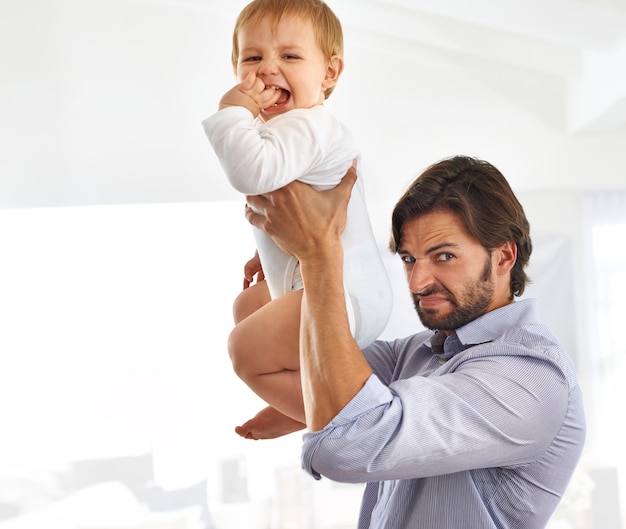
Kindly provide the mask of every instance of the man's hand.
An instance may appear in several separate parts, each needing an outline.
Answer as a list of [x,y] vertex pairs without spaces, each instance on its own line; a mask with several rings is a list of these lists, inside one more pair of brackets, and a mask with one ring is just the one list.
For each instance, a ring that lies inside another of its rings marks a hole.
[[349,200],[357,177],[356,169],[353,165],[336,188],[328,191],[317,191],[307,184],[295,181],[280,189],[264,195],[247,196],[246,217],[251,224],[267,233],[282,250],[302,261],[310,255],[314,255],[327,245],[333,249],[335,244],[340,244],[340,237],[345,227]]
[[239,106],[247,108],[256,118],[263,109],[273,106],[280,96],[280,90],[277,90],[272,87],[266,87],[263,81],[256,76],[254,72],[250,72],[242,81],[224,94],[219,104],[219,110],[233,106]]
[[296,257],[300,262],[304,288],[301,305],[300,348],[300,373],[306,421],[309,430],[316,431],[327,425],[364,385],[372,371],[351,334],[347,312],[343,278],[343,251],[340,237],[345,227],[349,200],[357,177],[355,167],[351,167],[338,186],[330,191],[317,191],[310,186],[296,181],[276,191],[263,195],[247,197],[248,205],[246,215],[250,223],[264,231],[287,253]]

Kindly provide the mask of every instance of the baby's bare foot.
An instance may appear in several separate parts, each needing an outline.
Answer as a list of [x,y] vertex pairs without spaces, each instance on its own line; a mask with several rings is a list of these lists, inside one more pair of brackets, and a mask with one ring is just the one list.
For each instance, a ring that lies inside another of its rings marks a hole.
[[256,440],[263,439],[272,439],[286,435],[305,428],[305,424],[297,420],[287,416],[272,407],[268,406],[262,410],[254,417],[243,424],[235,428],[235,432],[244,438]]

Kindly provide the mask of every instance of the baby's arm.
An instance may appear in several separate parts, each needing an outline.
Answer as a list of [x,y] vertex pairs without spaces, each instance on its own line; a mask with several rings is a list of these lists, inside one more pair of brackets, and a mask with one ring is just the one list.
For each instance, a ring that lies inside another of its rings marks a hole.
[[[295,180],[319,186],[330,187],[336,185],[347,168],[358,153],[354,145],[348,138],[345,130],[336,118],[322,106],[306,109],[295,109],[275,117],[259,126],[250,110],[244,106],[236,105],[224,108],[203,121],[205,131],[232,186],[241,193],[247,195],[263,194],[280,188]],[[226,105],[239,98],[245,99],[243,94],[232,90]]]
[[272,87],[266,87],[262,80],[256,76],[254,72],[250,72],[240,83],[236,85],[224,94],[219,104],[219,110],[229,107],[236,106],[243,107],[250,111],[255,118],[259,115],[260,111],[273,105],[278,99],[280,95],[280,91],[276,90]]

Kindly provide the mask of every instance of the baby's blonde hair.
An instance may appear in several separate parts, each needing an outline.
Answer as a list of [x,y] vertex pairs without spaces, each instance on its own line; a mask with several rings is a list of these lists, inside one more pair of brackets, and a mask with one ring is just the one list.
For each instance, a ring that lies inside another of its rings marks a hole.
[[[318,45],[328,61],[334,56],[343,57],[343,34],[340,21],[328,6],[322,0],[254,0],[242,10],[237,19],[233,34],[232,61],[233,68],[236,74],[240,50],[238,42],[239,32],[244,25],[258,23],[262,18],[269,17],[277,25],[284,16],[291,15],[302,19],[311,21]],[[325,90],[325,98],[329,97],[335,87],[331,87]]]

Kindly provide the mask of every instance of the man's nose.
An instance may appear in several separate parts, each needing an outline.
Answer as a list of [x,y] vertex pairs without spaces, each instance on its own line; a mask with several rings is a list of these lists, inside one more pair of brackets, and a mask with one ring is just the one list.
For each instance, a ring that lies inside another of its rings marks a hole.
[[411,269],[407,272],[409,289],[413,293],[418,293],[426,291],[428,287],[433,284],[433,276],[427,262],[421,262],[418,260],[413,265]]

